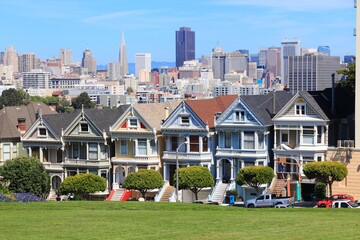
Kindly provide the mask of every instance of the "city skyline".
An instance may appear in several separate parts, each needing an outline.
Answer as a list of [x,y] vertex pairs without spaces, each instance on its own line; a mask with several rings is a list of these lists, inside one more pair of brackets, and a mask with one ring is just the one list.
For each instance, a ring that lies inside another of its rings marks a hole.
[[196,32],[196,58],[210,54],[212,49],[219,43],[226,53],[241,49],[248,49],[250,53],[258,53],[259,49],[264,47],[281,46],[281,40],[285,38],[300,38],[302,47],[315,48],[321,45],[330,46],[332,56],[355,55],[355,38],[352,34],[355,27],[355,12],[353,8],[354,0],[341,1],[329,0],[292,2],[279,0],[252,0],[201,1],[191,2],[186,0],[179,3],[169,3],[162,0],[147,2],[136,2],[127,0],[119,1],[110,0],[101,2],[91,1],[86,2],[67,0],[61,2],[40,0],[32,1],[17,0],[0,3],[0,13],[4,21],[12,24],[4,24],[3,29],[1,51],[5,50],[9,45],[13,45],[15,50],[20,54],[27,52],[33,52],[43,60],[53,57],[59,58],[59,49],[64,48],[71,49],[74,61],[81,61],[82,52],[87,48],[91,50],[99,65],[104,65],[118,58],[120,38],[123,30],[125,34],[128,62],[135,62],[135,53],[150,52],[154,61],[166,61],[175,62],[175,31],[181,27],[189,27]]

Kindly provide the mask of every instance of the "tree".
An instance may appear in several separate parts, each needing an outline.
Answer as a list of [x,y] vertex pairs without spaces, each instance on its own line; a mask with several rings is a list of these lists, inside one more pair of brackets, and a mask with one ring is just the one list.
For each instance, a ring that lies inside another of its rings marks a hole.
[[81,109],[83,105],[84,108],[91,108],[95,107],[95,103],[92,102],[88,94],[89,93],[84,92],[79,95],[79,96],[72,99],[72,106],[76,109]]
[[349,63],[346,69],[342,69],[338,70],[338,74],[341,74],[345,76],[345,79],[340,81],[337,86],[338,87],[343,88],[347,90],[351,93],[354,94],[355,92],[355,72],[356,70],[355,63]]
[[42,198],[46,198],[49,193],[50,189],[50,178],[45,169],[42,163],[40,163],[38,159],[34,157],[19,157],[9,161],[6,161],[4,165],[0,169],[0,175],[3,176],[4,180],[10,182],[8,189],[13,192],[23,192],[32,193]]
[[162,177],[160,173],[154,170],[139,170],[138,172],[134,172],[129,174],[125,179],[124,182],[123,187],[130,190],[137,190],[141,193],[143,198],[145,198],[145,196],[146,192],[153,189],[160,188],[163,186],[163,181]]
[[[201,166],[189,166],[191,167],[184,168],[180,168],[179,171],[178,175],[179,183],[179,189],[188,189],[195,194],[195,199],[198,200],[198,193],[204,188],[209,187],[213,187],[214,183],[213,177],[208,168]],[[175,182],[176,185],[176,172],[174,176]]]
[[4,106],[16,106],[27,105],[30,101],[30,96],[22,90],[17,90],[13,88],[11,88],[3,91],[1,96],[0,97],[0,108],[2,108]]
[[68,113],[73,111],[75,109],[71,106],[70,101],[68,101],[65,97],[61,97],[63,98],[60,98],[58,103],[56,111],[60,113],[64,113],[66,112]]
[[271,168],[267,166],[251,166],[240,169],[239,171],[236,178],[236,183],[239,185],[247,185],[254,188],[258,194],[258,192],[262,184],[267,184],[271,183],[271,182],[274,177],[274,170]]
[[332,196],[332,186],[333,182],[337,181],[341,181],[347,176],[348,172],[348,171],[345,165],[339,162],[327,161],[323,161],[325,162],[315,162],[309,163],[304,166],[303,173],[310,179],[315,179],[328,185],[329,187],[330,196]]
[[79,174],[74,176],[68,177],[60,184],[59,190],[60,194],[67,194],[71,193],[76,195],[80,195],[82,199],[87,199],[89,195],[89,194],[94,193],[98,191],[104,191],[106,188],[106,180],[103,178],[97,175],[91,174]]

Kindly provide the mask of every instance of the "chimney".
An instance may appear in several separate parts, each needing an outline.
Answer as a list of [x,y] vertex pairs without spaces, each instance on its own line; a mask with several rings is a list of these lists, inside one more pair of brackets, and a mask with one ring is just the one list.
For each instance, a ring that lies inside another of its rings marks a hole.
[[26,118],[18,118],[18,123],[17,127],[20,133],[24,133],[26,130]]
[[165,107],[165,119],[164,117],[165,121],[168,117],[169,115],[169,107],[167,107],[169,106]]

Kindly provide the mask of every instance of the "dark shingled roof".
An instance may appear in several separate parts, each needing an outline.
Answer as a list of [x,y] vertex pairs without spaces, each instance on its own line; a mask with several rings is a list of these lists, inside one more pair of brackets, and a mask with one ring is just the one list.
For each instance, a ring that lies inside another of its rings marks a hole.
[[[84,109],[85,113],[88,117],[101,131],[105,130],[108,136],[110,135],[109,126],[113,125],[120,116],[125,112],[129,105],[123,105],[115,109]],[[78,109],[71,113],[57,114],[56,116],[48,115],[44,115],[43,118],[58,135],[61,135],[61,129],[65,130],[74,120],[78,116],[81,111],[82,110]]]
[[[272,125],[272,117],[277,113],[290,101],[293,96],[290,92],[284,91],[278,91],[263,95],[245,95],[240,97],[243,101],[251,110],[260,121],[265,125]],[[274,100],[273,98],[275,94],[275,112],[273,112],[273,104]]]
[[18,122],[18,118],[26,118],[25,124],[26,122],[26,131],[36,120],[36,116],[40,108],[42,114],[58,115],[57,112],[53,111],[50,107],[43,103],[32,102],[25,106],[18,106],[4,107],[0,112],[0,139],[16,138],[20,137],[20,133],[17,128]]

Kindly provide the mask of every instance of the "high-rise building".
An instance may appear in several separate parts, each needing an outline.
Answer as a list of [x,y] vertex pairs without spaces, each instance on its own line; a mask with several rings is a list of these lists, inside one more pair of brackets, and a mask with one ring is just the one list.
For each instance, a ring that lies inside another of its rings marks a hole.
[[223,50],[223,49],[218,46],[213,49],[211,60],[212,64],[212,68],[214,76],[215,79],[219,79],[224,80],[225,68],[225,59],[226,55]]
[[266,66],[267,51],[268,49],[266,48],[261,48],[259,49],[258,58],[258,66],[263,67],[265,70]]
[[72,51],[69,49],[60,49],[60,55],[59,53],[61,61],[63,65],[70,65],[72,62]]
[[283,39],[281,42],[281,81],[284,86],[287,86],[287,79],[288,71],[287,73],[288,67],[288,57],[291,56],[299,56],[301,53],[300,48],[301,50],[300,44],[300,40],[295,38],[296,39]]
[[36,57],[35,53],[24,53],[26,54],[18,55],[18,58],[19,72],[29,72],[34,69],[39,69],[40,67],[40,59]]
[[191,28],[185,27],[180,27],[178,31],[176,31],[176,67],[180,67],[183,65],[184,61],[193,60],[195,59],[195,32],[190,30],[192,29]]
[[18,61],[19,61],[17,53],[14,49],[13,46],[9,46],[4,52],[3,60],[3,64],[6,66],[13,66],[13,70],[14,72],[18,72],[19,68],[18,65]]
[[268,49],[266,57],[266,69],[270,71],[274,74],[275,77],[280,76],[281,72],[281,49],[276,47],[272,47]]
[[114,61],[115,62],[112,62],[108,63],[107,70],[108,78],[111,80],[119,80],[121,78],[120,73],[120,65],[119,63]]
[[249,57],[249,50],[245,49],[239,49],[238,52],[240,52],[242,54],[247,54]]
[[291,92],[294,94],[299,91],[319,91],[323,90],[332,86],[332,79],[331,75],[337,72],[340,68],[340,57],[332,56],[328,56],[321,54],[308,54],[304,56],[289,56],[288,61],[288,86]]
[[123,77],[129,73],[128,68],[128,64],[126,50],[125,40],[124,36],[124,32],[122,32],[122,36],[120,45],[119,56],[120,72],[120,76]]
[[136,53],[135,58],[135,76],[138,77],[139,77],[139,72],[140,70],[144,70],[149,73],[151,72],[151,54],[149,53]]
[[321,53],[325,54],[326,56],[330,56],[330,47],[328,46],[319,46],[317,49],[318,52]]
[[46,89],[50,88],[50,74],[49,72],[45,72],[36,69],[29,72],[23,72],[23,88],[26,89],[32,88],[33,89]]
[[234,72],[243,72],[247,74],[248,74],[248,56],[247,54],[243,54],[238,51],[237,51],[230,53],[226,53],[225,60],[225,74],[233,71]]
[[250,54],[249,59],[250,62],[256,62],[259,67],[259,54]]
[[355,56],[353,55],[345,55],[344,58],[344,63],[355,63]]
[[82,63],[82,67],[88,69],[88,73],[91,74],[96,74],[96,60],[92,55],[91,51],[89,49],[85,49],[83,53]]

